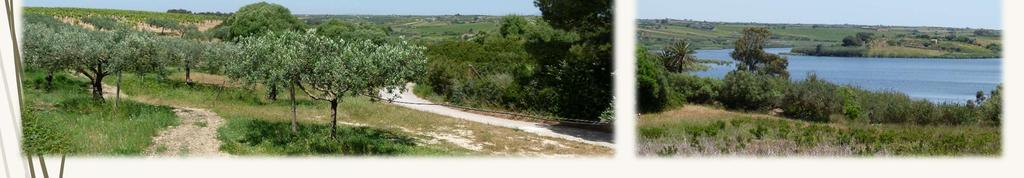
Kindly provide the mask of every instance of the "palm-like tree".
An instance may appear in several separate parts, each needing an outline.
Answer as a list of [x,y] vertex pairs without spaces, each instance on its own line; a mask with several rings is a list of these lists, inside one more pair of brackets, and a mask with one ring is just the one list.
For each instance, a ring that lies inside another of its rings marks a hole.
[[689,42],[684,40],[681,40],[665,48],[662,54],[662,61],[667,70],[671,72],[679,73],[695,71],[706,70],[705,66],[699,64],[699,62],[694,55],[696,52],[691,46]]

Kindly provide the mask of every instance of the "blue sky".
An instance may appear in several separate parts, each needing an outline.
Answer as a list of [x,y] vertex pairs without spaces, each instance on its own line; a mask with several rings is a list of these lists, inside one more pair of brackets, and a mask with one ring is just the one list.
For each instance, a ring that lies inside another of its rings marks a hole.
[[[359,14],[390,15],[444,15],[448,14],[499,15],[517,14],[522,15],[540,15],[539,10],[533,6],[533,0],[289,0],[266,0],[266,2],[277,3],[289,8],[293,13],[300,14]],[[25,0],[22,5],[27,6],[62,7],[78,7],[139,10],[152,11],[163,11],[174,8],[182,8],[194,11],[211,11],[232,12],[244,5],[260,1],[258,0]]]
[[853,24],[870,25],[900,25],[987,28],[1001,29],[1001,13],[1002,9],[1000,0],[769,0],[637,0],[637,17],[646,19],[653,18],[668,18],[734,22],[795,23]]

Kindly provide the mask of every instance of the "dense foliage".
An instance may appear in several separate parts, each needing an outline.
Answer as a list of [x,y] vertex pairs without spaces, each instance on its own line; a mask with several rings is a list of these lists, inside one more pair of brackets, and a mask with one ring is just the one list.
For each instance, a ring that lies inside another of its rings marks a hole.
[[220,37],[223,39],[230,40],[234,40],[241,37],[251,36],[269,32],[292,31],[302,29],[304,24],[298,19],[292,15],[289,9],[277,4],[262,2],[242,6],[238,11],[224,21],[218,28],[226,29],[227,33]]
[[428,87],[432,92],[444,97],[446,101],[469,106],[480,106],[563,117],[575,119],[600,120],[600,115],[610,110],[611,94],[611,2],[567,1],[540,1],[535,3],[544,14],[543,21],[517,16],[507,16],[502,18],[496,34],[481,33],[469,39],[441,41],[428,45],[427,55],[429,59],[426,80],[420,83]]

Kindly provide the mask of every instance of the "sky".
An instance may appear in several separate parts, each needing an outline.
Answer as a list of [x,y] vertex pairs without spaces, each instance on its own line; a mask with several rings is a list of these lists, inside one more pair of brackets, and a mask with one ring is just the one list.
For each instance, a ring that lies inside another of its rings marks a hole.
[[1002,9],[1000,0],[769,0],[637,0],[637,17],[643,19],[658,19],[663,18],[686,19],[728,22],[794,23],[819,24],[897,25],[908,26],[970,27],[975,28],[1001,29],[1001,17]]
[[[507,15],[511,14],[524,15],[540,15],[540,11],[533,5],[533,0],[266,0],[266,2],[280,4],[290,9],[293,14],[348,14],[371,15],[449,15],[457,13],[467,15]],[[223,12],[233,12],[245,5],[261,1],[259,0],[24,0],[22,5],[30,7],[77,7],[155,11],[163,12],[169,9],[186,9],[196,12],[218,11]]]

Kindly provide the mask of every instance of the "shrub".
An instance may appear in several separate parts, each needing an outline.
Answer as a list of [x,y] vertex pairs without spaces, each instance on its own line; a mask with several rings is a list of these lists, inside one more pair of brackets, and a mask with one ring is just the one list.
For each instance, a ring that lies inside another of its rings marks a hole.
[[679,102],[696,103],[702,103],[706,104],[714,102],[714,100],[718,95],[723,86],[723,81],[718,79],[701,77],[685,74],[670,74],[668,77],[668,85],[675,96],[669,97],[674,100],[679,100]]
[[853,92],[853,89],[848,87],[840,87],[840,94],[842,98],[843,102],[843,115],[848,119],[856,121],[860,121],[863,116],[862,110],[859,102]]
[[659,62],[657,58],[650,56],[641,46],[637,51],[637,87],[639,111],[644,113],[657,112],[661,111],[673,104],[669,97],[671,95],[666,78],[667,72]]
[[991,96],[986,100],[982,103],[981,107],[980,116],[980,120],[984,121],[989,125],[995,125],[997,126],[1001,124],[1001,117],[1002,113],[1001,106],[1002,105],[1001,92],[1002,86],[1000,86],[991,92]]
[[791,85],[787,88],[780,105],[783,110],[783,115],[793,118],[803,120],[823,122],[829,121],[829,116],[833,113],[839,113],[841,106],[841,98],[836,94],[838,86],[818,79],[817,75],[812,73],[804,80]]
[[753,73],[745,71],[732,71],[725,76],[723,87],[718,98],[723,105],[730,109],[753,110],[766,110],[778,106],[779,102],[783,96],[784,89],[787,82],[785,78],[776,77],[765,75],[757,75]]

